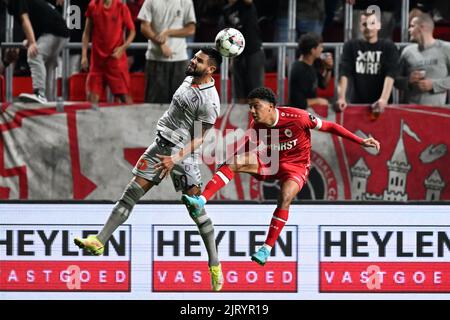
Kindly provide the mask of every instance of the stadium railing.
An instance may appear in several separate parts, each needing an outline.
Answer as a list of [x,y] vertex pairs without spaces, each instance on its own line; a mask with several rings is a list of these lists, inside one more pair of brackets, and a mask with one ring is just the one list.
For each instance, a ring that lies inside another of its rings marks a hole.
[[[294,51],[297,47],[297,42],[291,42],[283,43],[279,42],[264,42],[262,48],[277,51],[277,60],[276,87],[274,84],[273,74],[266,81],[270,81],[269,87],[275,89],[281,105],[287,102],[287,72],[286,68],[280,66],[289,66],[293,61],[287,53],[289,50]],[[71,49],[81,49],[81,43],[69,43],[64,50],[62,61],[62,78],[57,95],[62,97],[64,100],[79,100],[80,96],[74,99],[69,89],[74,85],[72,82],[81,79],[70,79],[67,66],[69,65],[69,54]],[[215,76],[216,81],[220,79],[220,95],[222,104],[231,102],[231,93],[232,87],[229,83],[229,74],[228,74],[230,59],[224,58],[221,68],[220,73]],[[4,81],[5,85],[5,94],[3,95],[5,102],[12,102],[14,97],[18,95],[16,86],[20,85],[20,89],[25,87],[16,81],[27,82],[27,79],[17,80],[13,76],[11,68],[7,68]],[[325,50],[330,50],[334,51],[334,75],[338,75],[339,60],[342,53],[343,43],[327,42],[323,44]],[[214,45],[214,43],[199,43],[191,42],[187,44],[189,49],[194,49]],[[143,51],[147,49],[147,42],[140,43],[132,43],[128,49],[139,49]],[[5,48],[12,47],[21,47],[23,43],[11,42],[6,42],[1,45]],[[333,88],[334,92],[335,97],[339,78],[335,76]],[[142,75],[132,77],[132,81],[143,81]],[[110,93],[105,93],[104,101],[112,101]],[[409,43],[397,43],[397,46],[403,47]],[[398,103],[397,95],[394,93],[394,103]],[[139,98],[142,93],[135,93]],[[81,74],[75,77],[83,77]],[[135,102],[143,102],[140,99]]]

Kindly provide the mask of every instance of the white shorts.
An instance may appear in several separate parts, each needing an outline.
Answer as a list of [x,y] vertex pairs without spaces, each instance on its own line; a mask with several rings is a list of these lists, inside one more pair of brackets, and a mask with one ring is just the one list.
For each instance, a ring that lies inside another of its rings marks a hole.
[[[171,155],[181,149],[159,135],[155,140],[147,149],[138,161],[132,172],[135,175],[150,181],[157,185],[162,181],[161,170],[156,170],[153,166],[161,161],[155,154],[164,155]],[[201,187],[201,174],[198,162],[196,159],[195,155],[190,155],[180,162],[176,164],[170,174],[176,191],[184,191],[196,186]]]

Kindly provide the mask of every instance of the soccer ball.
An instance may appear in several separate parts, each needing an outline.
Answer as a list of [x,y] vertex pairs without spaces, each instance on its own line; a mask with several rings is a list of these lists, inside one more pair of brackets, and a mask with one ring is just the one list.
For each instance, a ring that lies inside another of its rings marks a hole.
[[235,57],[242,53],[245,47],[245,38],[239,30],[232,28],[225,28],[219,32],[216,36],[215,40],[216,48],[222,56],[227,57]]

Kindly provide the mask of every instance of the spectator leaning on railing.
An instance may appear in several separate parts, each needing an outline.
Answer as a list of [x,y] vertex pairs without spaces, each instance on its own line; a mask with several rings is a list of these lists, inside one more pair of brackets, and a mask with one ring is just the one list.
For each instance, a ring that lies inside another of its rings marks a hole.
[[[293,107],[304,109],[315,104],[328,105],[328,100],[323,98],[317,97],[317,87],[325,89],[329,83],[334,62],[331,53],[326,54],[321,60],[323,48],[321,36],[314,33],[306,33],[299,38],[299,46],[300,55],[299,59],[292,64],[289,75],[289,105]],[[320,62],[320,67],[316,64]]]
[[378,33],[381,26],[375,14],[369,14],[363,11],[360,17],[360,26],[364,39],[353,39],[348,41],[344,44],[342,57],[340,63],[340,75],[338,91],[338,99],[336,105],[336,111],[343,111],[347,105],[347,101],[346,97],[347,93],[348,81],[351,80],[353,89],[349,99],[349,103],[372,104],[372,110],[377,113],[381,113],[388,102],[390,97],[395,77],[397,73],[397,67],[399,56],[398,51],[395,45],[391,40],[378,38]]
[[2,0],[7,6],[8,12],[15,17],[22,27],[26,37],[25,43],[28,51],[28,63],[30,67],[34,94],[22,94],[18,97],[25,101],[44,103],[47,102],[47,98],[54,99],[53,93],[49,89],[54,87],[54,74],[57,63],[57,59],[60,53],[68,41],[69,31],[60,13],[50,4],[43,0]]
[[380,15],[382,27],[379,32],[378,37],[382,39],[392,39],[392,38],[396,23],[396,17],[400,17],[401,5],[402,0],[346,0],[346,3],[353,5],[353,17],[352,38],[363,38],[362,32],[358,26],[358,19],[362,12],[366,11],[371,6],[377,6],[380,10]]
[[424,13],[414,17],[411,21],[409,31],[411,39],[415,44],[408,45],[402,52],[400,59],[400,73],[395,82],[396,87],[403,90],[402,102],[409,103],[443,106],[446,102],[447,90],[450,90],[450,43],[433,38],[434,23],[430,16]]

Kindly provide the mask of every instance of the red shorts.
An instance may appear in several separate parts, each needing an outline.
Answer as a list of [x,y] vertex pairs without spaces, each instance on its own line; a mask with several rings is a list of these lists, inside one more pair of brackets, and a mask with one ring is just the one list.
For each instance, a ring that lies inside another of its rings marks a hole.
[[258,163],[258,174],[254,175],[256,179],[263,181],[266,180],[279,180],[281,183],[288,180],[292,180],[296,182],[301,190],[306,182],[310,171],[309,166],[300,165],[287,162],[279,162],[279,166],[277,171],[270,167],[270,164],[264,164],[261,160],[257,155]]
[[129,93],[130,85],[130,75],[129,75],[127,59],[125,53],[119,60],[111,57],[106,59],[92,58],[91,56],[91,65],[87,80],[87,90],[100,96],[102,93],[106,85],[108,85],[113,95],[123,95]]

